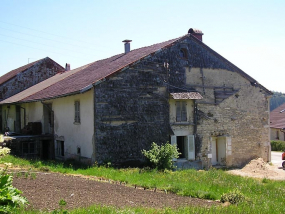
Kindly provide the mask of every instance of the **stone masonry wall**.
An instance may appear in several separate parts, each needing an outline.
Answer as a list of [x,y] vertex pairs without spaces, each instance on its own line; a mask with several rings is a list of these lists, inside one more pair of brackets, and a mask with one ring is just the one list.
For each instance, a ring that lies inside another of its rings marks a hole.
[[122,72],[95,87],[95,126],[96,132],[95,139],[96,160],[100,163],[110,161],[113,163],[123,164],[131,161],[134,164],[139,164],[143,159],[141,152],[142,149],[149,149],[152,142],[160,144],[164,143],[168,140],[169,122],[169,117],[168,112],[169,106],[164,81],[166,77],[162,61],[149,61],[145,60],[137,65]]
[[20,73],[11,79],[0,85],[0,91],[2,95],[1,99],[5,99],[14,95],[40,82],[54,75],[59,72],[63,72],[64,68],[59,65],[55,62],[47,57],[42,60],[41,60],[23,72]]
[[[96,160],[100,162],[106,161],[123,162],[142,160],[141,149],[149,149],[152,142],[165,143],[173,133],[170,127],[169,112],[169,88],[173,87],[182,91],[194,89],[200,92],[204,99],[197,102],[198,110],[197,116],[198,120],[196,138],[196,160],[201,160],[206,168],[212,164],[208,156],[211,152],[211,137],[226,136],[231,139],[231,152],[227,158],[227,166],[241,166],[253,158],[262,157],[268,161],[269,125],[269,109],[267,93],[240,75],[238,69],[195,40],[190,37],[143,60],[136,65],[117,74],[96,86],[95,91],[95,139]],[[225,99],[216,100],[215,93],[216,89],[233,91],[223,95]],[[186,57],[181,56],[181,48],[186,53]]]

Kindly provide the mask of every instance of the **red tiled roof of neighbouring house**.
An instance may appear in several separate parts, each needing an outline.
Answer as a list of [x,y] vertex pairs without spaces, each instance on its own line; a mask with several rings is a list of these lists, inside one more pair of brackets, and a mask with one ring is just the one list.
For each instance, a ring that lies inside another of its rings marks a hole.
[[42,59],[35,61],[31,63],[25,65],[11,71],[5,74],[0,77],[0,84],[2,84],[7,81],[9,80],[18,74],[26,70],[34,65],[38,62],[42,60]]
[[97,61],[77,69],[69,71],[73,73],[69,75],[66,71],[62,74],[65,78],[60,78],[58,74],[51,78],[55,81],[46,80],[14,96],[0,102],[0,104],[6,103],[27,102],[50,99],[79,93],[86,88],[91,88],[92,84],[95,84],[117,72],[132,65],[149,56],[163,49],[173,45],[178,41],[184,40],[187,37],[191,37],[195,41],[214,54],[226,63],[242,76],[252,82],[256,83],[256,86],[260,87],[270,94],[271,92],[265,88],[244,72],[221,56],[191,34],[187,34],[187,35],[164,42],[141,48],[133,50],[129,52],[116,55],[109,58]]
[[281,105],[272,111],[270,113],[270,127],[272,128],[276,128],[280,129],[285,128],[285,103]]

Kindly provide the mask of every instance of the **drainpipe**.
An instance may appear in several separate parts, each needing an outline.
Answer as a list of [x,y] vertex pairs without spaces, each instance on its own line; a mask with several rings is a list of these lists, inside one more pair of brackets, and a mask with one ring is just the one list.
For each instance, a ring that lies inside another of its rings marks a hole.
[[194,121],[193,132],[193,133],[196,141],[197,127],[197,105],[196,100],[192,100],[194,101],[194,115],[193,116],[194,120],[193,123]]
[[92,145],[93,143],[93,151],[91,159],[92,163],[94,160],[94,163],[97,157],[96,156],[96,100],[95,89],[96,91],[95,86],[95,84],[93,84],[93,115],[94,113],[93,118],[93,126],[94,130],[93,139]]

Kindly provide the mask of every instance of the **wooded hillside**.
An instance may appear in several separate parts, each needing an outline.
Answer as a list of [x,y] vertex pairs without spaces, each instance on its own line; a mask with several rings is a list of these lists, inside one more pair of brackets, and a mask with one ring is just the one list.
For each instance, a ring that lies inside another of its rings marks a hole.
[[284,103],[285,103],[285,94],[284,94],[280,92],[271,91],[273,92],[273,94],[270,100],[270,111],[274,110],[276,108]]

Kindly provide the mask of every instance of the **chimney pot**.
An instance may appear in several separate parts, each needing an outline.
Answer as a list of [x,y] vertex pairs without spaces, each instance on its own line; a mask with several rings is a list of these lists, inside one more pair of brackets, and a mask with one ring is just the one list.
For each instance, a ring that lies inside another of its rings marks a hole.
[[126,39],[126,40],[121,41],[125,43],[124,45],[125,49],[125,54],[129,52],[130,52],[130,42],[132,42],[132,40],[130,40]]
[[202,36],[204,35],[201,30],[193,28],[191,28],[188,30],[188,34],[191,34],[195,37],[201,41],[202,41]]
[[69,71],[70,69],[70,65],[71,64],[67,63],[66,62],[65,71]]

